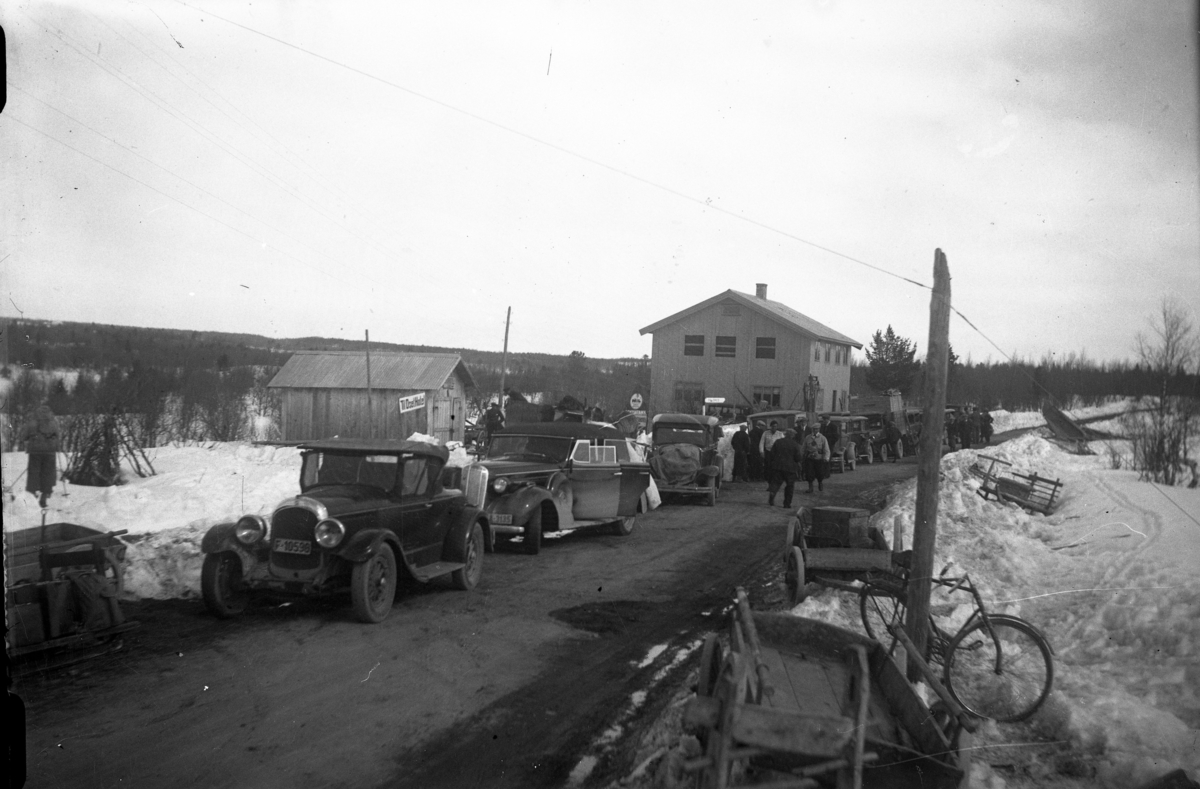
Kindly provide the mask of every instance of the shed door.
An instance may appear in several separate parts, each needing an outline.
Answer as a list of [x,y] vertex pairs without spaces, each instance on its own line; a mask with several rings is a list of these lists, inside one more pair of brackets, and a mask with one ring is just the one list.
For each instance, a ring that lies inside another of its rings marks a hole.
[[450,434],[451,430],[452,402],[450,398],[440,396],[433,402],[433,423],[431,427],[431,434],[441,442],[444,443],[452,438]]

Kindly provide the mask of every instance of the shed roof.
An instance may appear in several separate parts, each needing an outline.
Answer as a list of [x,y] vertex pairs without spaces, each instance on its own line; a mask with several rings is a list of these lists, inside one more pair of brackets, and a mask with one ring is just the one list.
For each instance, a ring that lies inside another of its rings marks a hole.
[[[458,353],[370,352],[371,388],[406,390],[434,390],[442,387],[451,374],[457,372],[468,389],[476,385]],[[367,382],[365,353],[357,351],[296,351],[271,381],[268,387],[279,388],[321,388],[366,389]]]
[[664,327],[725,300],[731,300],[745,306],[813,338],[847,344],[859,349],[863,347],[861,343],[795,310],[780,302],[762,298],[730,289],[711,298],[683,310],[641,329],[640,334],[652,333]]

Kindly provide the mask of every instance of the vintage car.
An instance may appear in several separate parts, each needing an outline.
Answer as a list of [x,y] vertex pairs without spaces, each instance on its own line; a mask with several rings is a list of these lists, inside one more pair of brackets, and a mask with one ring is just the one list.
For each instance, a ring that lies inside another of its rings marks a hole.
[[721,430],[718,424],[718,417],[676,413],[655,414],[651,422],[651,434],[652,446],[649,461],[651,471],[660,494],[679,494],[699,496],[710,506],[714,506],[720,489],[722,474],[721,460],[717,451]]
[[633,442],[612,426],[589,423],[560,421],[509,425],[491,436],[483,459],[471,468],[481,475],[479,484],[468,484],[468,496],[482,509],[490,532],[497,540],[520,536],[524,552],[535,555],[540,551],[543,534],[608,524],[617,535],[626,536],[633,531],[642,496],[649,484],[649,466],[640,457]]
[[458,589],[469,590],[478,585],[488,535],[482,514],[460,490],[443,488],[442,471],[448,457],[447,449],[428,443],[387,439],[333,439],[301,443],[300,494],[279,504],[269,518],[247,514],[235,522],[215,525],[203,536],[202,596],[209,611],[224,619],[242,613],[251,594],[260,593],[311,595],[349,591],[356,617],[365,622],[378,623],[388,616],[402,574],[422,583],[447,574]]
[[842,472],[855,469],[859,458],[859,452],[862,447],[861,437],[865,429],[865,420],[859,417],[836,414],[821,416],[827,418],[838,430],[838,439],[830,446],[830,470]]
[[760,421],[768,428],[772,421],[776,422],[779,430],[794,429],[801,435],[807,423],[806,413],[802,410],[793,410],[789,409],[755,413],[747,415],[752,425]]

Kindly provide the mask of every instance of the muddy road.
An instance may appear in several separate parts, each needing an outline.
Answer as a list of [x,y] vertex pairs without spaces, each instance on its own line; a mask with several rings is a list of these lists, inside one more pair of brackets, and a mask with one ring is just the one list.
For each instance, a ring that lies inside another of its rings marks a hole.
[[[706,632],[724,624],[720,615],[737,585],[745,585],[762,605],[782,605],[780,558],[789,511],[768,507],[763,483],[726,484],[716,508],[674,502],[642,517],[629,537],[584,530],[546,541],[540,556],[526,556],[514,546],[486,557],[482,583],[472,593],[438,584],[405,590],[382,625],[360,625],[344,600],[258,605],[236,621],[216,621],[197,600],[125,604],[126,615],[141,622],[117,651],[63,668],[19,667],[15,687],[28,704],[28,787],[558,787],[572,776],[583,786],[599,785],[630,770],[632,754],[622,745],[657,715],[695,661],[677,659]],[[798,493],[794,504],[842,504],[879,510],[892,484],[915,475],[915,458],[834,475],[819,496]]]

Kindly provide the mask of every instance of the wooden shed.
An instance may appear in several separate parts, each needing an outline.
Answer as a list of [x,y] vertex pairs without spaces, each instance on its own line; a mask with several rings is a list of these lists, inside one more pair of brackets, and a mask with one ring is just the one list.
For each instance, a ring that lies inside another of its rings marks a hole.
[[467,390],[475,387],[473,379],[458,353],[370,352],[370,394],[368,398],[368,367],[366,353],[357,351],[296,351],[268,385],[282,393],[282,439],[290,442],[334,437],[375,438],[407,438],[415,432],[432,435],[442,441],[463,439]]

